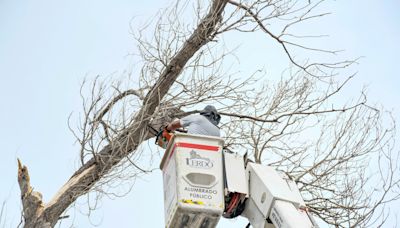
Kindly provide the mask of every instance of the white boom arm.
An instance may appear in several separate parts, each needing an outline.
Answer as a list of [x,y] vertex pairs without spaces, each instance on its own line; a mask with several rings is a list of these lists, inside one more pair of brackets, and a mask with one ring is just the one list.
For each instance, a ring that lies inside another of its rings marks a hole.
[[311,216],[307,211],[306,206],[294,182],[280,175],[276,170],[271,167],[253,163],[248,163],[246,169],[246,175],[249,185],[249,197],[246,203],[245,209],[242,215],[248,219],[254,228],[260,228],[273,227],[269,221],[271,221],[275,227],[282,228],[307,228],[318,227],[317,225]]
[[305,204],[294,181],[290,180],[285,176],[278,173],[275,169],[271,167],[253,163],[248,163],[246,168],[242,157],[234,154],[224,153],[226,187],[228,192],[233,193],[239,193],[248,196],[241,216],[246,217],[254,228],[271,228],[275,227],[282,228],[308,228],[319,227],[308,212]]

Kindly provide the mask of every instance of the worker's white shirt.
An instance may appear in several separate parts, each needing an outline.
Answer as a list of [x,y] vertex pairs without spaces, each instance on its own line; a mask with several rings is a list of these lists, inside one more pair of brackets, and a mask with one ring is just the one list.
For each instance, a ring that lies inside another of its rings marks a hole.
[[201,115],[195,114],[193,114],[180,119],[180,122],[181,126],[187,129],[189,134],[196,134],[213,136],[220,137],[220,131],[218,127],[213,124],[205,117]]

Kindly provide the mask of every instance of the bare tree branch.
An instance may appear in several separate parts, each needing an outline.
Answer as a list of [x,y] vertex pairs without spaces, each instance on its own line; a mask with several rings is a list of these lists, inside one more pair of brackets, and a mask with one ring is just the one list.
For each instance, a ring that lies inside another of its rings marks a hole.
[[[63,214],[80,196],[94,194],[95,202],[88,205],[89,211],[96,209],[97,201],[102,195],[119,196],[124,194],[108,192],[108,188],[152,171],[154,167],[143,163],[142,155],[149,156],[149,164],[155,152],[151,151],[142,143],[153,137],[164,123],[189,114],[198,113],[201,105],[210,104],[217,106],[223,116],[221,129],[224,133],[225,144],[230,150],[248,154],[256,162],[268,164],[284,172],[296,181],[310,210],[326,223],[336,227],[372,226],[384,224],[387,218],[386,205],[399,199],[399,179],[398,172],[399,152],[394,151],[395,124],[384,118],[383,112],[369,103],[366,92],[362,89],[357,98],[342,99],[341,94],[354,75],[341,79],[336,76],[338,70],[353,64],[356,60],[328,62],[295,59],[295,48],[312,53],[316,52],[337,55],[339,51],[316,48],[300,43],[299,38],[316,38],[320,35],[302,35],[289,33],[291,28],[309,20],[321,18],[329,13],[314,13],[316,8],[325,1],[308,1],[254,0],[250,1],[214,0],[209,7],[204,7],[202,2],[193,2],[190,22],[178,19],[190,8],[189,2],[178,1],[170,10],[162,10],[159,15],[132,34],[137,42],[137,55],[140,60],[138,72],[132,73],[136,79],[130,80],[129,76],[120,81],[104,80],[99,75],[89,84],[84,80],[81,90],[83,112],[79,117],[77,130],[72,132],[80,146],[81,166],[47,204],[43,204],[40,193],[34,191],[30,185],[28,169],[19,162],[19,179],[22,196],[24,223],[25,227],[54,227],[58,220],[66,218]],[[272,38],[275,44],[281,47],[293,66],[283,71],[280,81],[268,81],[268,75],[262,70],[256,70],[246,78],[240,73],[239,58],[224,46],[223,37],[228,31],[255,32],[260,31]],[[373,161],[379,161],[377,172],[367,172],[367,168]],[[376,190],[367,186],[380,186]],[[75,129],[69,121],[70,130]]]

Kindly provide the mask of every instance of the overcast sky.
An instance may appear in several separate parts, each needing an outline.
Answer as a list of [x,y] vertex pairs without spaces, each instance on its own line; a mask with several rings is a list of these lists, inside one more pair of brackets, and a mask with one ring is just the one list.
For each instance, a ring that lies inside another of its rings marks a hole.
[[[76,169],[78,162],[78,148],[67,126],[67,119],[71,112],[79,112],[81,107],[79,92],[80,84],[85,76],[120,74],[130,66],[130,60],[127,56],[133,51],[134,42],[130,33],[130,22],[133,17],[144,19],[156,13],[162,6],[166,6],[166,0],[140,1],[120,0],[116,1],[72,0],[68,1],[32,0],[0,0],[0,146],[1,150],[0,169],[0,203],[6,201],[5,212],[0,223],[0,227],[15,227],[20,221],[20,205],[19,188],[16,180],[17,168],[16,158],[19,157],[29,167],[32,185],[42,193],[46,203]],[[400,99],[398,70],[400,47],[400,13],[400,2],[393,0],[338,0],[329,2],[327,11],[334,13],[309,30],[322,30],[331,35],[325,45],[347,50],[342,55],[352,57],[363,56],[356,68],[358,74],[351,84],[351,91],[359,91],[364,85],[368,86],[370,102],[380,104],[393,113],[396,120],[400,121]],[[77,210],[70,210],[71,218],[66,220],[60,227],[69,227],[73,221],[74,227],[89,227],[90,222],[101,227],[164,227],[161,171],[157,170],[138,180],[133,190],[125,197],[112,200],[104,199],[100,208],[90,220]],[[253,52],[270,44],[261,36],[249,40],[233,37],[229,38],[240,44],[239,59],[243,57],[240,67],[250,69],[263,61],[266,69],[274,68],[274,61],[287,63],[287,59],[277,59],[263,52]],[[222,220],[218,227],[245,227],[245,221],[230,221]]]

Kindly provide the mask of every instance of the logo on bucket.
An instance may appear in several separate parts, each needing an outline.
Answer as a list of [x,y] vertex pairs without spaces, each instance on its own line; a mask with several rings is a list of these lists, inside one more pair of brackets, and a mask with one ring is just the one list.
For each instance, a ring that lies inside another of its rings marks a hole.
[[209,158],[205,158],[200,156],[196,151],[192,150],[190,153],[190,158],[186,158],[186,161],[187,165],[196,168],[204,168],[209,169],[213,167],[213,164]]

